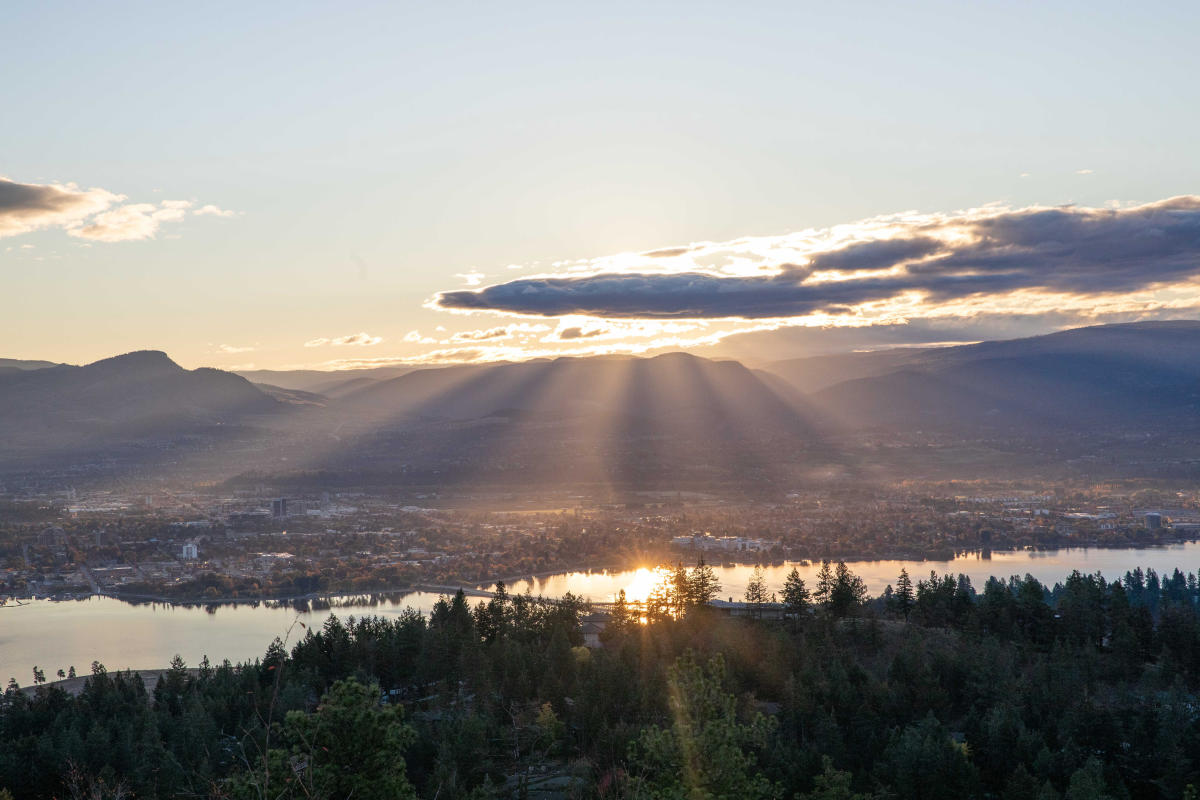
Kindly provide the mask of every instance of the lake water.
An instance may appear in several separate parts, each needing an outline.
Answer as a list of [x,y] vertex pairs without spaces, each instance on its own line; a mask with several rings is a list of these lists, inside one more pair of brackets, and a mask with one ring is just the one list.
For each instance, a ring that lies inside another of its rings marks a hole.
[[[977,590],[981,590],[988,577],[1030,574],[1049,585],[1062,581],[1074,569],[1091,574],[1099,572],[1111,580],[1138,566],[1168,573],[1177,568],[1194,572],[1200,568],[1200,542],[1189,542],[1141,549],[1111,549],[1077,548],[1048,551],[1022,551],[994,552],[985,557],[977,553],[966,554],[949,561],[909,561],[895,560],[852,562],[848,564],[852,572],[862,577],[870,594],[877,595],[889,584],[894,584],[901,569],[906,569],[914,582],[928,577],[930,571],[968,574]],[[658,579],[651,569],[639,570],[575,572],[517,581],[507,587],[510,592],[523,593],[528,587],[534,595],[559,596],[569,591],[597,602],[611,601],[622,588],[630,600],[645,600]],[[713,568],[722,586],[720,597],[740,600],[753,572],[753,565],[714,566]],[[779,592],[789,571],[795,566],[811,591],[821,563],[789,563],[764,567],[768,590]]]
[[0,608],[0,687],[14,676],[22,686],[33,685],[32,667],[36,665],[53,681],[55,671],[75,666],[78,673],[87,674],[94,659],[110,669],[152,669],[166,665],[175,654],[181,655],[189,666],[196,666],[205,654],[216,665],[226,658],[235,663],[261,657],[275,636],[295,643],[306,632],[296,621],[318,629],[333,612],[343,619],[351,615],[398,616],[407,606],[428,613],[439,596],[416,592],[367,606],[300,612],[293,608],[245,604],[216,606],[212,612],[200,607],[171,606],[167,604],[135,605],[111,598],[96,596],[77,601],[36,600],[20,606],[10,603]]
[[[297,612],[294,608],[244,604],[218,606],[212,613],[204,608],[164,605],[134,605],[103,597],[61,602],[39,600],[20,606],[0,606],[0,685],[13,676],[23,685],[32,684],[32,666],[40,666],[51,679],[56,670],[74,665],[81,674],[87,672],[95,659],[110,669],[151,669],[165,666],[176,653],[194,667],[206,653],[215,664],[226,658],[235,662],[259,658],[276,635],[294,641],[304,634],[297,621],[318,628],[332,612],[344,617],[368,615],[397,616],[407,606],[428,613],[438,595],[419,592],[389,598],[369,606],[337,606],[324,610]],[[967,574],[979,589],[989,576],[1030,575],[1050,584],[1063,580],[1073,568],[1115,579],[1137,566],[1168,574],[1175,568],[1194,572],[1200,568],[1200,542],[1141,549],[1069,549],[1054,551],[995,552],[988,559],[974,553],[948,561],[880,561],[851,563],[850,568],[864,579],[871,594],[877,594],[906,567],[914,581],[927,576],[930,570]],[[613,571],[573,572],[513,582],[508,590],[557,597],[569,591],[597,602],[609,602],[623,588],[631,601],[646,598],[658,577],[649,569]],[[741,598],[754,567],[748,565],[713,567],[723,587],[720,597]],[[779,592],[792,564],[765,567],[768,589]],[[811,589],[820,564],[795,565]]]

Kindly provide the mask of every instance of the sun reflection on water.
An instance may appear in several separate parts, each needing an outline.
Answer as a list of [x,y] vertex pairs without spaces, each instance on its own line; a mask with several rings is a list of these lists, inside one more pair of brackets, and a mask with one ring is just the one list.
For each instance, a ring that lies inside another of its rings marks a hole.
[[641,603],[646,601],[657,587],[664,582],[665,576],[660,570],[641,567],[630,573],[628,583],[623,587],[627,601]]

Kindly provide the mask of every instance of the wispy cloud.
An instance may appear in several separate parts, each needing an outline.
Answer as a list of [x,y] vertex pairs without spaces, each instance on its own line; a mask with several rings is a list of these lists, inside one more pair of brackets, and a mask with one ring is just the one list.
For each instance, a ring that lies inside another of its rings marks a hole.
[[711,330],[697,335],[668,335],[644,340],[602,341],[603,335],[585,337],[579,342],[569,339],[546,345],[531,345],[521,342],[482,342],[469,346],[452,346],[439,348],[415,355],[399,355],[370,358],[350,358],[329,360],[324,362],[292,365],[287,368],[329,369],[334,370],[403,365],[408,366],[422,366],[519,361],[537,358],[570,357],[583,357],[611,354],[643,355],[663,351],[707,347],[717,343],[731,332]]
[[606,330],[602,327],[593,327],[585,328],[581,326],[572,326],[560,329],[557,333],[557,339],[565,341],[579,339],[592,338],[603,335]]
[[469,286],[479,286],[487,275],[476,270],[472,270],[465,273],[458,273],[454,276],[464,281],[465,284]]
[[0,238],[28,233],[41,229],[58,228],[77,238],[101,242],[118,242],[154,239],[163,223],[180,221],[189,214],[228,217],[235,213],[210,204],[193,210],[193,202],[188,200],[169,200],[153,203],[125,203],[127,196],[99,188],[83,189],[74,184],[27,184],[0,177]]
[[45,228],[55,227],[64,228],[80,224],[87,217],[105,210],[125,199],[123,196],[100,188],[81,189],[74,184],[22,184],[0,176],[0,238],[22,234]]
[[237,346],[225,344],[220,344],[216,346],[216,350],[220,353],[225,354],[235,354],[248,352],[252,352],[256,350],[256,346]]
[[524,322],[516,322],[504,326],[485,329],[460,331],[455,333],[448,339],[439,342],[443,344],[470,342],[495,341],[509,339],[523,335],[527,337],[550,331],[551,327],[545,324]]
[[230,210],[221,208],[212,204],[206,204],[194,210],[194,215],[199,216],[214,216],[227,218],[236,216],[237,212]]
[[186,215],[191,201],[168,201],[157,204],[143,203],[123,205],[95,216],[86,224],[70,228],[67,232],[72,236],[95,241],[108,242],[134,241],[154,238],[163,222],[180,222]]
[[476,330],[464,331],[456,333],[451,337],[453,341],[460,342],[468,342],[507,339],[511,337],[512,333],[508,327],[498,327],[485,330]]
[[310,340],[304,343],[304,347],[312,348],[326,346],[372,346],[383,342],[383,337],[374,336],[366,332],[360,332],[340,337],[327,338],[323,337]]
[[431,337],[424,336],[417,330],[411,330],[403,338],[403,342],[414,344],[434,344],[438,343],[438,340]]

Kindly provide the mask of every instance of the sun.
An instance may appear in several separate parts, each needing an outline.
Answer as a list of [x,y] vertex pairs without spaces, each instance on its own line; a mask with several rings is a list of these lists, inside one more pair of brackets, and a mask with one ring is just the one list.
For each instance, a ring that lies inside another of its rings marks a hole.
[[634,571],[628,584],[623,587],[627,601],[641,603],[646,601],[655,589],[662,581],[662,576],[655,570],[643,567]]

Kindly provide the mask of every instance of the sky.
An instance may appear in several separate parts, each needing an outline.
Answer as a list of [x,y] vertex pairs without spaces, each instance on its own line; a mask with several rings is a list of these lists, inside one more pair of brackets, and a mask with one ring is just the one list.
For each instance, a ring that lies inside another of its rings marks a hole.
[[423,364],[682,349],[759,361],[843,350],[1012,337],[1085,324],[1197,316],[1200,311],[1200,164],[1195,143],[1200,123],[1200,6],[1189,3],[529,3],[26,4],[8,8],[0,63],[0,356],[81,363],[136,349],[162,349],[186,367],[280,368]]

